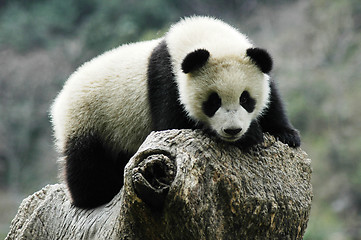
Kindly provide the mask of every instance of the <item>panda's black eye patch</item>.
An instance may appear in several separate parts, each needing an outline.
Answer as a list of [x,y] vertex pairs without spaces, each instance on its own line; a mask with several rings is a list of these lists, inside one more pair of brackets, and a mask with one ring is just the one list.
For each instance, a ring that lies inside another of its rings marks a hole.
[[215,92],[214,92],[210,94],[207,100],[208,101],[203,102],[202,107],[203,112],[209,117],[212,117],[221,106],[221,99],[217,93]]
[[248,91],[245,91],[241,94],[240,99],[240,104],[246,111],[250,113],[254,111],[256,102],[250,95]]

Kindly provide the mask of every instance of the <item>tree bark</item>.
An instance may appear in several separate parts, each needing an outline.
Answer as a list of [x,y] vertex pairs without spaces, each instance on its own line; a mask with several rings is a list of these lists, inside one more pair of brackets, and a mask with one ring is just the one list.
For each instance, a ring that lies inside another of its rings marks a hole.
[[247,154],[236,147],[209,136],[200,131],[182,130],[171,130],[151,133],[127,165],[124,174],[124,185],[121,191],[110,203],[92,210],[84,210],[73,207],[64,184],[49,185],[25,199],[22,203],[11,225],[7,240],[16,239],[226,239],[302,239],[308,220],[311,207],[312,194],[311,177],[311,162],[306,153],[299,148],[294,150],[266,133],[264,143],[252,148]]

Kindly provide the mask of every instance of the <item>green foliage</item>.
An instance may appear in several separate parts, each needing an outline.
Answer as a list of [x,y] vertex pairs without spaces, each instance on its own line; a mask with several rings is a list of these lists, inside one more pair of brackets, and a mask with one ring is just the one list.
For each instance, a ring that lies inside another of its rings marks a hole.
[[143,31],[149,31],[149,29],[160,29],[166,23],[174,20],[178,16],[176,8],[172,5],[172,1],[156,0],[158,1],[132,1],[128,0],[118,1],[110,1],[106,3],[97,1],[48,0],[50,1],[35,1],[31,4],[23,4],[17,1],[8,4],[7,8],[3,11],[0,17],[0,45],[9,46],[18,50],[23,51],[36,47],[48,47],[56,44],[51,40],[58,40],[58,38],[81,36],[86,44],[86,48],[93,49],[100,52],[118,45],[125,42],[136,41]]
[[74,7],[73,1],[69,0],[59,1],[51,0],[44,2],[37,2],[30,6],[22,5],[16,2],[9,4],[8,8],[4,11],[0,18],[0,41],[1,45],[10,46],[19,50],[27,50],[34,47],[45,47],[53,43],[49,40],[55,35],[60,35],[69,34],[73,29],[76,18],[76,10]]
[[323,206],[319,209],[315,210],[311,212],[311,217],[308,226],[309,226],[304,237],[304,240],[320,240],[337,239],[341,239],[336,236],[344,236],[343,230],[344,228],[344,224],[332,210],[332,209],[326,206]]
[[84,40],[87,49],[93,49],[97,52],[102,52],[106,50],[117,46],[123,43],[133,42],[139,40],[140,36],[147,34],[152,30],[156,31],[160,29],[166,24],[175,20],[179,15],[176,9],[171,5],[172,1],[157,0],[155,1],[145,1],[141,3],[138,1],[124,1],[118,2],[114,1],[107,4],[99,5],[93,16],[83,23],[84,28],[78,32]]
[[[289,113],[292,119],[293,124],[302,132],[312,131],[316,134],[323,129],[324,124],[327,119],[324,112],[320,110],[320,105],[316,103],[322,103],[326,101],[330,93],[327,85],[319,81],[315,81],[305,85],[301,85],[292,91],[288,92],[289,98],[290,99],[287,105],[290,106]],[[307,97],[304,95],[307,94]]]

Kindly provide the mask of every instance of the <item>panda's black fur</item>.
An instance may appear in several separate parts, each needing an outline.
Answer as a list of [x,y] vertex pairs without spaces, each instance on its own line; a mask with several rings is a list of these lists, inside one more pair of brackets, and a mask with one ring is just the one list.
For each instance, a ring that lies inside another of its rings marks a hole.
[[125,166],[132,155],[126,152],[120,151],[115,157],[112,153],[104,144],[101,138],[95,133],[90,132],[85,135],[70,139],[66,143],[65,155],[67,158],[65,165],[66,181],[72,196],[73,204],[78,207],[88,209],[96,207],[109,202],[120,190],[123,185],[123,174]]
[[[66,140],[63,153],[66,159],[65,164],[65,175],[67,184],[71,194],[74,205],[81,208],[93,208],[109,202],[119,191],[123,185],[123,177],[124,167],[134,153],[125,149],[115,152],[106,144],[96,130],[89,130]],[[148,61],[147,76],[148,99],[151,117],[151,130],[184,129],[201,129],[210,130],[200,121],[194,121],[188,114],[180,101],[180,94],[172,64],[173,60],[166,41],[162,40],[152,51]],[[246,133],[238,140],[231,143],[245,150],[263,141],[263,132],[268,132],[291,147],[300,147],[300,139],[298,133],[290,123],[286,115],[282,101],[275,83],[272,79],[269,83],[270,91],[270,100],[268,106],[260,116],[252,121]],[[199,49],[188,54],[184,59],[181,68],[184,73],[189,73],[201,68],[206,64],[210,53],[205,49]],[[251,60],[263,73],[268,74],[272,68],[272,59],[266,51],[258,48],[249,48],[246,53]],[[211,94],[208,100],[203,103],[202,108],[203,112],[211,118],[220,106],[217,96]],[[242,106],[249,112],[253,111],[255,100],[244,92],[249,102],[243,103],[240,98],[240,104],[246,104]],[[231,132],[237,133],[238,129],[225,129]],[[127,141],[126,136],[121,141]]]
[[173,71],[171,64],[171,58],[165,41],[163,40],[154,50],[150,56],[148,70],[148,94],[151,112],[152,122],[152,129],[155,131],[171,129],[194,129],[202,127],[190,119],[185,112],[179,101],[179,94]]

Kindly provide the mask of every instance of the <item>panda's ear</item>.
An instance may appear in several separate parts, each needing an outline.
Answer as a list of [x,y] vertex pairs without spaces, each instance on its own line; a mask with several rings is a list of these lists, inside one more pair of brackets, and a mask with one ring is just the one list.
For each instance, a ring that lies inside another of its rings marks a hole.
[[248,57],[252,58],[251,59],[262,72],[267,74],[268,73],[272,70],[273,64],[272,58],[266,50],[258,48],[248,48],[246,52]]
[[183,72],[185,73],[189,73],[198,69],[205,65],[210,55],[210,54],[207,50],[203,49],[198,49],[188,54],[184,59],[181,66]]

